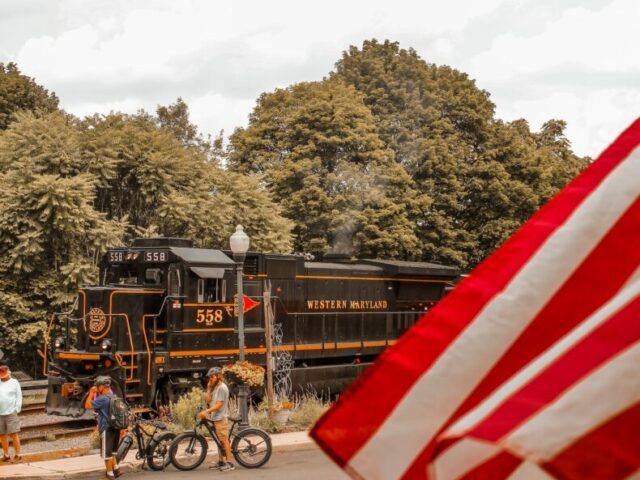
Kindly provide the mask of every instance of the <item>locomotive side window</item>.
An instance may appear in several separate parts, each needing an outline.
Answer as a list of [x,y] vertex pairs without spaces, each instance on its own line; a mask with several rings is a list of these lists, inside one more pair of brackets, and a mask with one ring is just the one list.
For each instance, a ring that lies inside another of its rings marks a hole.
[[202,267],[190,267],[190,272],[188,276],[188,283],[187,287],[189,292],[189,297],[196,300],[199,303],[218,303],[226,299],[226,283],[223,278],[224,274],[224,268]]
[[161,285],[163,280],[163,271],[159,268],[147,268],[145,271],[145,284],[152,285]]
[[180,271],[175,268],[170,268],[168,276],[168,281],[169,295],[174,296],[180,296],[181,284]]
[[219,294],[218,296],[219,288],[219,283],[220,283],[218,279],[202,279],[199,281],[203,281],[203,297],[205,303],[215,303],[219,302]]
[[220,300],[220,294],[219,296],[221,280],[210,278],[198,278],[194,276],[190,276],[189,281],[190,286],[189,287],[191,298],[195,298],[198,303],[218,303]]
[[197,284],[197,302],[199,303],[203,303],[204,301],[204,279],[198,279]]
[[105,273],[105,284],[132,285],[138,285],[138,272],[136,267],[132,265],[119,265],[121,266],[110,267]]

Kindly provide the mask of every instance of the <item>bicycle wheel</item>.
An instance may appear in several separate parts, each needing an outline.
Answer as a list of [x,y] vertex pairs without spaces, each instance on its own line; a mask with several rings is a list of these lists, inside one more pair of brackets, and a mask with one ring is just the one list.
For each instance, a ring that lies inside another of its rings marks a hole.
[[176,436],[176,434],[171,432],[165,432],[154,437],[149,444],[147,451],[147,462],[150,468],[155,471],[163,470],[170,462],[169,451],[172,443]]
[[267,433],[257,428],[249,428],[239,432],[234,438],[232,444],[232,452],[234,457],[238,463],[246,468],[257,468],[262,466],[268,462],[272,453],[271,439]]
[[177,436],[172,443],[169,451],[170,461],[178,470],[188,471],[196,468],[206,459],[208,445],[206,440],[203,436],[192,431],[183,433]]

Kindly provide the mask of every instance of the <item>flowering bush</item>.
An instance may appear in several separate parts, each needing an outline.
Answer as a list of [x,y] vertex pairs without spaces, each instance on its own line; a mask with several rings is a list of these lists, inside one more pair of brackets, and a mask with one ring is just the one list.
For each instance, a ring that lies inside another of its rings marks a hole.
[[238,384],[245,384],[252,387],[261,387],[264,383],[265,370],[261,366],[253,364],[247,361],[242,361],[223,367],[222,372],[227,383]]
[[[272,407],[272,411],[275,412],[282,410],[293,410],[295,406],[294,402],[290,400],[286,396],[282,397],[275,397]],[[265,398],[258,406],[258,411],[268,411],[268,404]]]

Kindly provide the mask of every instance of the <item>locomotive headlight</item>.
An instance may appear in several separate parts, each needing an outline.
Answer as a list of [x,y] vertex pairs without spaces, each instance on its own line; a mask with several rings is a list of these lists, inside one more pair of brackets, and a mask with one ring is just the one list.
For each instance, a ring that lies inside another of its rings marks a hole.
[[101,347],[103,351],[107,351],[111,350],[112,345],[112,341],[109,339],[104,339],[101,344]]
[[54,343],[53,344],[55,349],[58,350],[63,349],[65,344],[65,341],[63,337],[57,337],[54,341]]

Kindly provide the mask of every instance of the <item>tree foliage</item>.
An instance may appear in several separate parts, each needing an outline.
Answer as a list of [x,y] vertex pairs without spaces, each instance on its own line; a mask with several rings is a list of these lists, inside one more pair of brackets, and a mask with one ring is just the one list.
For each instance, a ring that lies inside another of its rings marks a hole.
[[81,160],[79,134],[72,120],[57,111],[38,117],[24,112],[16,114],[16,120],[0,137],[0,187],[4,193],[0,200],[0,290],[3,301],[0,307],[0,328],[3,332],[3,347],[12,354],[34,353],[34,342],[40,341],[49,315],[67,304],[73,297],[78,284],[96,281],[95,262],[101,252],[121,242],[126,225],[116,220],[111,220],[94,208],[97,184],[95,176],[86,170]]
[[13,119],[16,112],[24,110],[31,111],[39,111],[45,113],[58,110],[58,100],[55,94],[50,93],[31,78],[22,74],[15,63],[10,63],[6,64],[0,63],[0,130],[6,129]]
[[487,92],[478,88],[467,75],[449,67],[428,64],[411,49],[403,49],[395,42],[364,41],[362,48],[351,47],[338,62],[332,77],[355,87],[374,116],[380,137],[396,155],[396,159],[413,179],[419,192],[431,198],[431,204],[424,216],[415,223],[415,230],[420,241],[423,258],[451,263],[468,268],[478,263],[501,243],[538,208],[586,166],[588,159],[578,158],[571,150],[564,133],[565,122],[553,120],[547,122],[539,133],[531,133],[526,122],[521,120],[506,124],[494,118],[494,107]]
[[421,205],[410,178],[378,136],[373,117],[356,90],[337,80],[299,84],[261,96],[246,129],[238,129],[231,138],[229,165],[239,172],[261,175],[277,201],[281,203],[285,215],[295,223],[295,249],[306,251],[344,251],[361,256],[407,257],[417,252],[417,240],[411,228],[411,220]]

